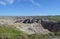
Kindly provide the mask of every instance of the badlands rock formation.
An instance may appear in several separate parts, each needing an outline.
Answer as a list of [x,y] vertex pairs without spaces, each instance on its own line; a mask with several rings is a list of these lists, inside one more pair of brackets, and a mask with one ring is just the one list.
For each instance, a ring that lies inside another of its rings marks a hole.
[[48,17],[46,17],[40,16],[42,17],[38,16],[19,16],[21,17],[15,16],[9,16],[7,17],[0,17],[0,25],[13,25],[13,26],[17,28],[15,29],[21,30],[29,34],[34,34],[35,33],[42,34],[46,34],[52,32],[59,32],[60,30],[60,22],[53,21],[48,19]]

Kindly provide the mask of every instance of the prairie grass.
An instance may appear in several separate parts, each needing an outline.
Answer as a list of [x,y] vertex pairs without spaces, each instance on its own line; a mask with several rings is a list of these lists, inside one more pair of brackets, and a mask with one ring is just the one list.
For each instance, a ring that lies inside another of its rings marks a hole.
[[60,36],[60,32],[52,32],[48,34],[35,34],[29,35],[24,32],[16,30],[15,28],[3,26],[0,26],[0,39],[52,39],[50,38],[57,36],[55,37]]

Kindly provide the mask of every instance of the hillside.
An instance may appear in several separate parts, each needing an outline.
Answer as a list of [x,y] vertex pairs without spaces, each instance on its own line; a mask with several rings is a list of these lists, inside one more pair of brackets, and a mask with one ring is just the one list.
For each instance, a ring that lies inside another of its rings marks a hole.
[[[56,34],[57,35],[59,36],[60,34],[59,32],[60,32],[60,22],[59,21],[60,21],[60,19],[59,19],[60,17],[59,16],[21,16],[19,17],[19,16],[7,16],[5,17],[3,16],[3,17],[0,17],[0,36],[4,37],[5,36],[7,35],[8,37],[11,36],[12,38],[11,39],[15,39],[15,37],[16,35],[19,36],[19,35],[25,36],[26,35],[26,36],[29,36],[32,35],[32,39],[33,37],[35,38],[34,35],[36,36],[36,35],[39,37],[41,35],[42,36],[42,39],[44,35],[47,35],[47,38],[46,39],[48,38],[48,35],[50,37],[50,35],[52,35],[53,37],[55,37],[54,35]],[[51,34],[49,34],[50,32]],[[53,32],[51,33],[51,32]],[[52,33],[54,33],[52,34]],[[40,34],[38,35],[38,34]],[[28,39],[28,37],[27,38]],[[24,37],[25,38],[25,37]],[[52,39],[52,38],[51,39]]]
[[[59,32],[60,28],[59,25],[60,27],[59,16],[19,16],[21,17],[17,16],[5,16],[7,17],[2,16],[1,18],[0,16],[0,25],[12,25],[12,26],[17,28],[15,29],[21,30],[29,34],[37,33],[41,34],[40,33],[44,34],[43,32],[47,32],[45,34],[50,32]],[[56,29],[56,27],[57,27],[57,28]]]

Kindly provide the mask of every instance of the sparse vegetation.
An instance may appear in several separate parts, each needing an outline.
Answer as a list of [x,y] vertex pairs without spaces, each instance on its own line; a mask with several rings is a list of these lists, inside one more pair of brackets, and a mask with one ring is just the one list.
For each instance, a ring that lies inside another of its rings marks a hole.
[[2,37],[7,38],[11,37],[11,39],[13,38],[14,39],[16,35],[21,35],[26,34],[21,31],[19,31],[11,27],[1,26],[0,27],[0,37],[1,35],[0,39],[1,37],[4,38]]
[[[51,32],[47,34],[32,34],[30,35],[24,32],[16,30],[17,29],[12,26],[6,25],[0,25],[0,39],[52,39],[56,37],[60,37],[60,32]],[[50,20],[53,20],[60,21],[60,17],[58,17],[54,16],[56,17],[52,16],[54,17],[49,17]],[[49,28],[50,28],[50,27],[49,26]]]
[[[26,34],[21,31],[18,31],[13,28],[10,27],[0,26],[0,39],[52,39],[50,38],[56,36],[60,36],[60,33],[55,32],[57,33],[55,33],[43,34],[34,34],[30,35]],[[50,37],[50,36],[51,36],[52,37]]]
[[47,18],[51,19],[49,20],[54,20],[59,22],[60,20],[60,16],[51,16]]

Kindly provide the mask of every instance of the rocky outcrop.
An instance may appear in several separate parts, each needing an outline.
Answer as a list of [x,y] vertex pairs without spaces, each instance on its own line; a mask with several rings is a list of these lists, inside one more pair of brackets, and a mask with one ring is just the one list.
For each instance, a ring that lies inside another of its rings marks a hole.
[[41,24],[44,29],[47,29],[52,32],[60,32],[60,22],[54,21],[55,20],[50,20],[46,17],[25,17],[21,18],[18,18],[20,19],[16,21],[16,23],[19,22],[21,22],[25,24],[29,24],[36,23]]
[[28,24],[20,23],[18,27],[17,25],[16,28],[19,30],[21,30],[28,33],[29,34],[35,34],[36,33],[41,34],[45,34],[49,33],[48,29],[44,29],[41,24],[36,23]]
[[44,28],[47,29],[52,32],[60,32],[60,22],[50,22],[42,21],[41,23]]
[[47,17],[17,17],[15,23],[16,23],[20,22],[29,24],[34,23],[41,23],[42,19],[44,21],[48,21]]
[[50,20],[46,17],[34,16],[28,16],[26,17],[0,17],[0,25],[3,24],[1,25],[5,24],[8,25],[12,25],[18,29],[19,30],[20,30],[30,33],[28,34],[37,33],[42,33],[43,35],[43,33],[56,32],[60,32],[60,22],[54,21],[55,20]]

